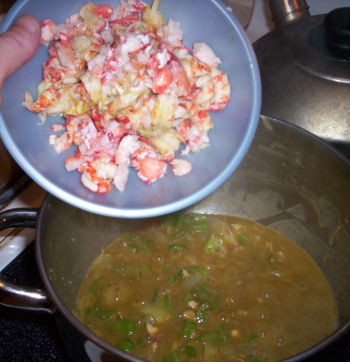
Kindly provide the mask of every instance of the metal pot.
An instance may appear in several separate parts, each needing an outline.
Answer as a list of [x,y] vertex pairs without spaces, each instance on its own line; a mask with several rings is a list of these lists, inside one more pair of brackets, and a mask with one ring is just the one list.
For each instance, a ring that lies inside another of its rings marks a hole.
[[[201,213],[216,213],[236,215],[254,220],[277,230],[296,242],[314,259],[326,276],[332,288],[339,307],[340,317],[340,328],[322,342],[288,361],[297,361],[310,356],[332,343],[350,328],[350,311],[348,303],[350,296],[350,195],[350,162],[337,151],[315,136],[291,124],[262,116],[252,146],[240,167],[219,189],[203,200],[186,210]],[[0,284],[0,304],[55,313],[63,337],[72,355],[72,359],[82,361],[90,359],[96,361],[116,360],[141,361],[119,350],[100,339],[80,323],[71,313],[79,287],[89,267],[104,247],[125,231],[145,223],[148,219],[116,219],[89,213],[73,207],[48,194],[40,210],[14,210],[0,214],[0,228],[21,225],[26,219],[31,227],[37,225],[36,254],[39,271],[47,292],[28,290],[10,284],[3,280]]]
[[350,29],[349,14],[350,8],[340,8],[323,15],[311,16],[308,10],[308,6],[305,0],[269,0],[269,5],[276,28],[256,41],[253,45],[261,72],[262,90],[262,113],[274,117],[290,122],[307,130],[328,141],[350,145]]

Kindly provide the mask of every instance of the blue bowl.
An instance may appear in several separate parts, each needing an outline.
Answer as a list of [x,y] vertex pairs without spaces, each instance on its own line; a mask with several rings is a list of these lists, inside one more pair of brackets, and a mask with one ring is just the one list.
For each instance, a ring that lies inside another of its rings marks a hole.
[[[261,87],[259,70],[253,49],[242,27],[231,11],[220,0],[163,0],[160,9],[166,22],[170,17],[179,22],[184,35],[184,44],[191,48],[194,42],[206,42],[223,62],[218,67],[228,75],[231,85],[231,99],[222,111],[211,114],[215,127],[209,131],[211,145],[198,153],[191,153],[189,159],[193,166],[192,173],[183,177],[175,177],[171,171],[151,185],[144,184],[137,176],[135,171],[131,170],[125,192],[120,192],[115,189],[104,195],[92,193],[81,184],[79,172],[67,172],[64,166],[65,157],[74,153],[73,147],[64,154],[58,155],[48,141],[51,131],[49,125],[63,121],[54,117],[48,117],[45,124],[41,125],[37,114],[29,112],[22,104],[25,91],[36,94],[36,86],[42,79],[42,64],[47,58],[47,48],[41,45],[34,57],[7,80],[3,87],[3,104],[0,115],[0,136],[14,159],[29,176],[44,189],[58,198],[72,205],[90,212],[107,216],[127,218],[140,218],[157,216],[177,211],[193,204],[207,196],[220,186],[238,167],[251,145],[259,119],[261,103]],[[0,27],[0,33],[9,28],[21,14],[32,14],[40,21],[51,19],[56,23],[62,23],[69,16],[78,11],[88,0],[20,0],[9,10]],[[94,4],[106,4],[108,0],[93,0]],[[118,4],[118,0],[108,1],[113,6]]]

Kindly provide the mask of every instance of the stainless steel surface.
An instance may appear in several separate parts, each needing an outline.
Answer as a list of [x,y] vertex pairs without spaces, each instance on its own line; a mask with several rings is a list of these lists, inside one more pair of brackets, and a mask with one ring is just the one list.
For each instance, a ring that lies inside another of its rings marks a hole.
[[[274,24],[271,19],[271,12],[269,8],[269,0],[255,0],[254,2],[253,13],[249,25],[246,30],[246,32],[251,42],[253,43],[260,38],[275,28]],[[309,11],[312,16],[316,15],[325,14],[336,8],[345,7],[349,6],[349,0],[334,0],[330,1],[318,0],[307,0],[308,5],[310,6]]]
[[[0,272],[13,261],[17,257],[34,241],[35,235],[35,230],[25,228],[17,228],[13,229],[9,229],[0,231]],[[40,207],[45,196],[46,192],[33,182],[31,182],[30,185],[15,198],[8,203],[4,207],[0,207],[0,212],[7,210],[21,208],[36,208]]]
[[[295,241],[314,259],[326,276],[331,285],[339,306],[340,316],[340,328],[321,343],[289,361],[297,361],[309,356],[327,346],[350,328],[350,310],[348,304],[350,297],[350,225],[348,221],[350,213],[350,161],[316,137],[290,124],[265,117],[261,117],[253,144],[243,162],[234,174],[216,192],[185,211],[228,214],[249,218],[275,229]],[[86,353],[88,350],[97,362],[104,357],[103,349],[112,355],[124,356],[115,348],[95,336],[77,321],[71,312],[80,284],[93,260],[100,254],[101,250],[123,232],[147,223],[148,219],[118,219],[95,215],[73,207],[49,195],[46,199],[40,212],[36,248],[38,266],[46,289],[60,312],[89,341],[84,344]],[[139,360],[133,356],[134,362]]]
[[25,289],[22,287],[12,283],[4,280],[0,280],[0,305],[8,305],[29,311],[35,311],[53,313],[55,308],[49,296],[44,292],[39,290],[31,289]]
[[326,42],[326,32],[324,23],[325,14],[314,16],[305,16],[296,21],[289,22],[279,26],[275,29],[256,41],[253,45],[258,60],[262,82],[262,113],[274,117],[293,123],[307,130],[328,141],[344,143],[350,143],[350,61],[339,58],[330,52]]
[[303,17],[310,15],[309,11],[309,7],[305,0],[269,0],[269,5],[271,12],[272,20],[276,26],[282,25],[291,21],[297,20]]

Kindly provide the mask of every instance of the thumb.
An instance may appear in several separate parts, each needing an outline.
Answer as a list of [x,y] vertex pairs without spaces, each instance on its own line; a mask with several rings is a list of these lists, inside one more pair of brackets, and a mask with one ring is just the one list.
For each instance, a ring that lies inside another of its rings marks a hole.
[[40,25],[34,17],[29,15],[23,15],[17,19],[14,25],[8,30],[0,35],[0,88],[7,77],[8,77],[16,70],[31,58],[35,54],[40,42]]

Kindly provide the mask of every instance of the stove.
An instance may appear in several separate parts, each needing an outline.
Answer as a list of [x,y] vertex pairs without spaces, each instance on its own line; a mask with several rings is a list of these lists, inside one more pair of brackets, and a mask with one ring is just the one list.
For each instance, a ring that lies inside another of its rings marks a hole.
[[[71,361],[60,335],[57,325],[53,316],[44,314],[31,313],[7,308],[0,306],[0,361],[33,361],[37,362],[58,361],[67,362]],[[0,232],[0,275],[5,278],[17,283],[33,288],[44,289],[36,265],[35,252],[34,248],[35,230],[18,228]],[[231,8],[245,29],[248,37],[252,43],[273,29],[274,25],[270,19],[270,13],[268,7],[268,0],[225,0],[226,5]],[[4,204],[0,204],[0,211],[21,207],[40,207],[46,193],[43,189],[31,181],[28,186],[12,199]],[[350,331],[337,341],[317,355],[306,360],[309,362],[341,362],[350,361]],[[324,14],[335,8],[349,6],[349,0],[335,0],[331,1],[315,0],[308,0],[310,15]],[[350,147],[344,147],[339,150],[350,158]]]

